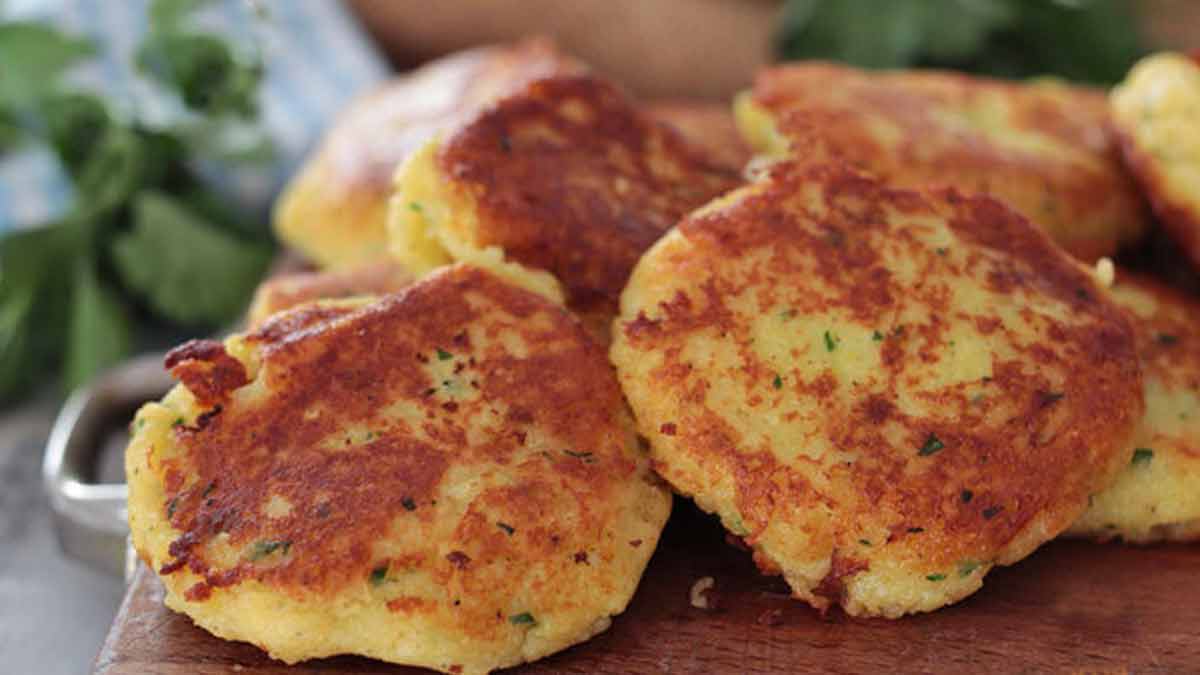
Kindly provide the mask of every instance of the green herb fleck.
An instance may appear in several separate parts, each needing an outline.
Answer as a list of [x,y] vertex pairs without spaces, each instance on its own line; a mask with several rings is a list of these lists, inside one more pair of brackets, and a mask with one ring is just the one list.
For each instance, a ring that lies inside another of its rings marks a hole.
[[536,624],[535,618],[528,612],[523,612],[523,613],[512,615],[509,618],[510,623],[514,625],[519,625],[526,624],[531,625]]
[[969,575],[979,567],[979,563],[971,560],[965,560],[959,563],[958,571],[961,578]]
[[171,427],[176,428],[183,426],[185,422],[182,417],[178,417],[173,422]]
[[797,310],[793,309],[789,309],[780,313],[780,318],[784,320],[789,320],[797,316]]
[[440,348],[437,348],[436,352],[438,360],[443,361],[449,360],[453,358],[452,354]]
[[291,541],[269,540],[265,540],[254,543],[250,558],[252,560],[259,560],[278,551],[285,555],[290,551]]
[[837,345],[837,337],[827,330],[824,333],[824,340],[827,351],[831,352],[835,350]]
[[215,481],[211,481],[205,488],[202,493],[201,497],[208,497],[212,492],[215,488]]
[[972,491],[968,489],[963,489],[960,495],[962,503],[968,503],[972,500],[974,495]]
[[919,456],[930,456],[942,450],[945,446],[943,442],[933,433],[930,433],[925,442],[919,450]]
[[948,252],[948,249],[944,247],[939,247],[935,249],[936,253],[940,256],[946,256]]
[[1158,333],[1156,337],[1157,342],[1162,345],[1167,346],[1176,345],[1179,341],[1179,337],[1172,334]]
[[872,334],[872,339],[875,341],[881,341],[884,339],[884,335],[878,330],[874,330]]
[[414,202],[409,202],[409,209],[414,212],[419,213],[423,212],[423,209],[420,203]]
[[515,528],[507,523],[501,522],[496,522],[497,526],[507,534],[511,537],[515,532]]
[[911,527],[907,529],[908,533],[912,534],[916,534],[923,533],[925,530],[921,527]]
[[166,512],[168,520],[172,519],[175,512],[178,506],[179,500],[181,498],[177,497],[171,499],[168,504]]
[[401,503],[404,508],[409,511],[413,511],[417,509],[417,505],[413,499],[408,496],[402,497]]
[[375,568],[370,572],[369,579],[372,586],[379,586],[385,582],[390,567],[385,563]]
[[861,539],[860,538],[859,543],[864,546],[868,546],[868,547],[872,545],[870,540],[868,539]]
[[1132,456],[1131,463],[1132,466],[1145,466],[1149,464],[1153,458],[1154,454],[1153,450],[1149,448],[1136,448]]
[[782,389],[783,383],[782,377],[778,374],[776,374],[773,380],[773,387],[776,389]]
[[986,519],[990,520],[1001,512],[1002,507],[996,506],[985,508],[982,512],[982,516]]
[[933,582],[938,582],[942,581],[946,579],[946,574],[937,573],[935,574],[931,574],[926,576],[926,580]]
[[579,452],[568,450],[562,451],[569,456],[585,461],[586,463],[590,463],[593,458],[593,453],[589,452]]

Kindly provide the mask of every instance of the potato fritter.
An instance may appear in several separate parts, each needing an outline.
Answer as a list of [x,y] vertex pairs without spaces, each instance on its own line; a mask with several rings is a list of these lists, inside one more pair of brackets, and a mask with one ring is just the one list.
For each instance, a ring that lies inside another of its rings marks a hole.
[[559,76],[534,81],[519,92],[495,103],[443,138],[419,151],[399,169],[390,220],[393,254],[418,273],[455,260],[486,266],[552,297],[558,292],[556,280],[565,288],[566,301],[600,337],[607,337],[620,293],[637,258],[683,215],[740,183],[737,172],[716,163],[673,130],[648,118],[616,87],[597,77]]
[[401,290],[411,284],[415,279],[411,273],[397,262],[388,258],[358,266],[324,271],[288,273],[267,279],[257,288],[250,307],[247,311],[247,325],[252,329],[261,325],[274,314],[305,304],[320,300],[329,300],[363,296],[383,295]]
[[1016,84],[946,72],[914,71],[871,73],[833,64],[814,63],[782,66],[761,71],[752,90],[740,96],[736,104],[739,126],[757,151],[775,155],[791,155],[817,162],[835,156],[900,187],[950,186],[995,197],[1045,229],[1060,245],[1079,258],[1090,262],[1138,239],[1148,227],[1148,217],[1135,184],[1122,167],[1117,148],[1108,131],[1108,104],[1102,92],[1048,81]]
[[892,617],[939,608],[977,590],[992,565],[1012,564],[1067,528],[1127,462],[1130,437],[1144,410],[1132,326],[1090,274],[1021,216],[988,197],[965,195],[951,188],[918,192],[887,187],[872,177],[839,167],[783,162],[770,167],[763,178],[686,218],[641,258],[623,295],[610,355],[660,474],[752,547],[760,569],[783,575],[797,597],[821,609],[838,603],[850,614]]
[[706,152],[719,163],[735,171],[741,171],[752,157],[752,151],[740,134],[729,106],[725,104],[702,101],[672,100],[658,100],[645,105],[642,109],[652,118],[676,128],[690,143]]
[[324,139],[284,191],[275,208],[274,225],[279,238],[321,266],[352,266],[387,255],[386,211],[395,167],[437,132],[461,120],[486,103],[535,78],[557,72],[580,72],[584,66],[560,53],[545,40],[530,40],[513,45],[476,48],[440,59],[404,75],[353,101],[331,126]]
[[600,633],[628,603],[669,514],[671,495],[651,472],[606,354],[564,309],[477,268],[454,266],[374,303],[362,299],[306,306],[273,317],[261,329],[220,342],[196,341],[172,351],[166,363],[182,385],[139,411],[126,457],[132,538],[140,557],[158,573],[166,588],[166,603],[217,636],[254,643],[286,663],[348,652],[448,672],[479,673],[536,659]]
[[1130,542],[1189,541],[1200,539],[1200,302],[1151,280],[1122,272],[1112,292],[1117,303],[1131,311],[1144,376],[1146,412],[1126,453],[1126,466],[1112,487],[1096,495],[1084,517],[1072,526],[1069,534],[1106,540],[1118,537]]
[[1195,265],[1200,266],[1200,55],[1192,58],[1177,53],[1162,53],[1145,58],[1133,68],[1124,83],[1114,89],[1111,95],[1114,122],[1126,162],[1139,180],[1158,216]]

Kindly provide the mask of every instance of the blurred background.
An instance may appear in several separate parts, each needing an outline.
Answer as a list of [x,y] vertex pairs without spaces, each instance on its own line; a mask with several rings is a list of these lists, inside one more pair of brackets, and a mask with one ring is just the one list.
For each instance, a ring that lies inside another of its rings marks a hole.
[[[356,96],[431,59],[466,48],[541,34],[646,100],[725,101],[748,84],[757,68],[780,59],[826,58],[874,68],[936,65],[1013,79],[1051,74],[1104,87],[1118,81],[1137,58],[1151,50],[1200,47],[1200,2],[1189,0],[524,0],[520,3],[470,0],[424,3],[375,0],[152,0],[0,0],[0,649],[11,672],[75,673],[89,668],[124,593],[121,578],[64,557],[56,541],[40,471],[47,434],[66,393],[132,355],[232,327],[280,251],[269,226],[272,200],[341,109]],[[100,454],[90,480],[119,483],[122,476],[119,435]]]

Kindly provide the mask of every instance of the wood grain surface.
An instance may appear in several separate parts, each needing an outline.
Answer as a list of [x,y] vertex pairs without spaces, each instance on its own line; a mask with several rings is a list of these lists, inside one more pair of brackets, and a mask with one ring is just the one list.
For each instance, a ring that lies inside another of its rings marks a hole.
[[[898,621],[852,619],[834,610],[825,617],[788,597],[783,581],[758,575],[747,554],[726,544],[720,526],[681,500],[629,609],[601,637],[511,673],[882,673],[937,672],[1200,673],[1200,546],[1164,546],[1141,548],[1072,541],[1054,542],[1016,566],[992,571],[980,592],[951,608]],[[148,568],[140,568],[94,668],[103,675],[165,675],[240,672],[252,675],[314,673],[424,673],[358,658],[338,657],[287,667],[247,644],[220,641],[162,606],[162,588]],[[695,579],[714,576],[720,609],[708,612],[690,606],[689,590]]]

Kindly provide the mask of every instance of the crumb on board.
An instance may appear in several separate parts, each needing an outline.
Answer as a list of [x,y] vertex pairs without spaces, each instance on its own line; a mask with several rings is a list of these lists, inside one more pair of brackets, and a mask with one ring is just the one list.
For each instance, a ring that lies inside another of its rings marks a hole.
[[690,603],[693,607],[701,609],[711,609],[715,608],[708,596],[709,591],[715,586],[715,579],[709,575],[698,579],[692,586],[690,592]]

